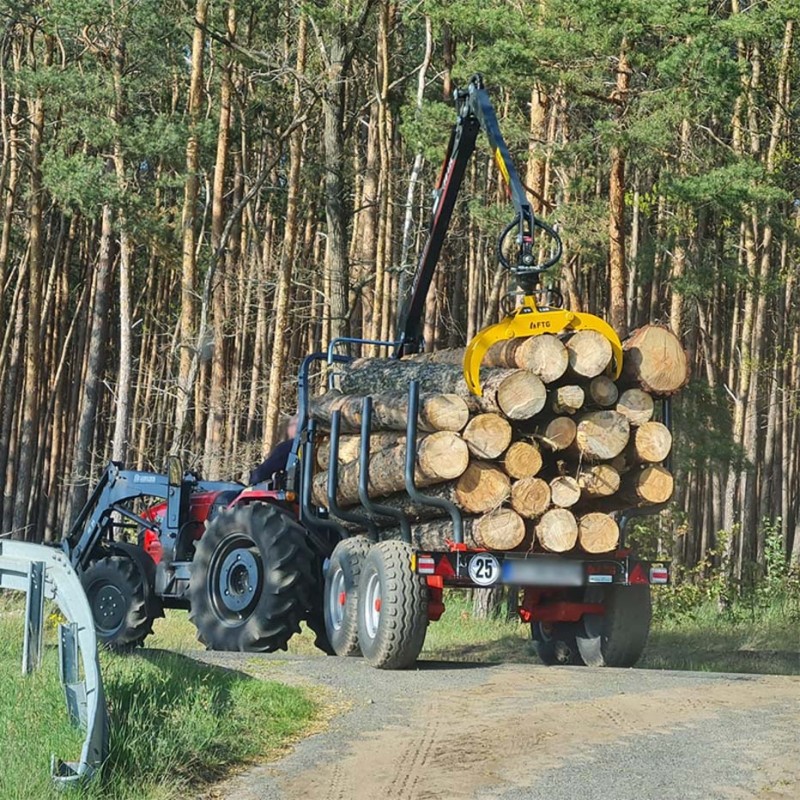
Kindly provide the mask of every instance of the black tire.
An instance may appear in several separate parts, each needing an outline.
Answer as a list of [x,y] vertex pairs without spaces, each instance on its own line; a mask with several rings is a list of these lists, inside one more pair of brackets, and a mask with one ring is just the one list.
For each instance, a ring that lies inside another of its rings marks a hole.
[[578,630],[577,643],[581,657],[589,667],[632,667],[639,659],[645,647],[649,632],[651,617],[650,585],[639,585],[629,586],[616,585],[603,587],[588,587],[585,596],[585,603],[604,603],[605,615],[585,615]]
[[553,623],[531,622],[531,632],[534,650],[541,661],[545,666],[564,665],[580,665],[584,664],[579,652],[576,639],[576,635],[579,627],[578,623],[565,622]]
[[358,642],[358,589],[362,567],[371,546],[370,540],[364,536],[355,536],[344,539],[337,544],[329,560],[325,577],[323,598],[325,630],[332,647],[336,654],[343,657],[360,656],[361,652]]
[[100,644],[109,649],[123,651],[139,646],[152,631],[153,618],[146,611],[144,578],[140,569],[132,559],[124,556],[107,556],[91,564],[82,574],[81,581],[93,614],[97,636]]
[[392,539],[372,546],[362,566],[358,592],[358,642],[365,660],[373,667],[385,669],[402,669],[414,665],[424,643],[428,621],[427,611],[428,593],[425,581],[411,571],[412,548],[408,544]]
[[306,617],[311,606],[315,583],[313,570],[314,556],[308,544],[304,528],[285,512],[275,506],[264,503],[254,503],[223,511],[210,524],[198,543],[192,563],[189,589],[190,617],[198,631],[198,639],[211,650],[270,652],[286,648],[289,639],[300,630],[300,621]]

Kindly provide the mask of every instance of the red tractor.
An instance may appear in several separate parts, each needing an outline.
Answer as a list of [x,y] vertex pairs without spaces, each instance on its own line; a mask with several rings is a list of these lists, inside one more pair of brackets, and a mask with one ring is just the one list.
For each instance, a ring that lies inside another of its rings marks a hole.
[[[297,521],[295,495],[279,487],[280,479],[250,487],[235,483],[201,481],[191,473],[183,474],[179,460],[173,459],[167,475],[121,469],[120,464],[110,463],[62,545],[79,573],[91,607],[100,641],[120,650],[141,644],[152,630],[152,622],[167,608],[188,608],[200,640],[213,650],[283,650],[304,619],[318,633],[318,646],[328,651],[321,610],[322,553],[314,548],[305,529]],[[156,504],[138,509],[147,499],[161,499]]]

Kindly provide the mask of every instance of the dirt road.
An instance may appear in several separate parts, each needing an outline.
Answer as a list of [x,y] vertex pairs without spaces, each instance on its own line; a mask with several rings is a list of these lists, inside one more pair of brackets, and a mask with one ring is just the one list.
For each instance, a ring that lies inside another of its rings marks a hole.
[[800,678],[703,673],[421,662],[419,670],[389,673],[372,670],[358,659],[208,654],[199,657],[290,683],[318,687],[325,700],[340,708],[325,731],[301,742],[292,753],[278,762],[253,768],[217,787],[209,797],[230,800],[463,800],[474,798],[570,800],[649,800],[729,798],[800,798]]

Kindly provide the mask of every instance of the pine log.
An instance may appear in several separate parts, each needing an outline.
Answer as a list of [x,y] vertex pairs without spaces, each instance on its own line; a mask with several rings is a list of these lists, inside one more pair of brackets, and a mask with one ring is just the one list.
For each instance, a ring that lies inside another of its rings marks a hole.
[[637,463],[657,463],[665,460],[669,454],[672,446],[672,436],[668,428],[660,422],[650,421],[640,426],[634,433],[631,446]]
[[647,325],[634,331],[622,344],[624,353],[623,362],[623,377],[628,381],[637,385],[646,392],[657,395],[668,396],[677,393],[688,383],[690,371],[688,357],[678,337],[666,327],[651,325]]
[[484,459],[494,459],[499,457],[508,447],[511,441],[512,431],[510,424],[500,415],[493,413],[477,414],[470,419],[463,432],[462,436],[473,456]]
[[512,443],[505,453],[503,464],[505,471],[511,478],[518,479],[535,476],[541,469],[543,463],[540,449],[535,443],[526,441],[518,441]]
[[[524,522],[520,516],[510,509],[500,509],[484,515],[464,519],[464,543],[471,549],[510,550],[520,545],[526,537],[526,530]],[[420,523],[411,525],[412,542],[417,549],[430,551],[446,550],[453,537],[453,522],[448,518]],[[392,529],[384,532],[385,538],[400,538],[401,534],[399,529]]]
[[537,518],[547,510],[550,505],[550,487],[546,481],[540,478],[528,477],[515,481],[511,487],[511,507],[524,518],[533,519]]
[[615,405],[619,396],[619,390],[612,379],[604,375],[599,375],[591,380],[588,386],[587,393],[587,400],[593,404],[605,408],[609,408]]
[[[458,432],[466,425],[469,417],[469,410],[464,399],[454,394],[430,394],[421,396],[418,417],[418,430],[429,432],[440,430]],[[340,411],[342,430],[346,432],[359,432],[361,428],[363,397],[347,395],[334,390],[310,400],[310,412],[312,417],[326,426],[330,425],[333,412]],[[406,392],[372,394],[373,410],[372,430],[383,429],[405,431],[408,417],[408,397]]]
[[578,532],[579,546],[587,553],[599,554],[614,551],[619,543],[619,526],[613,517],[601,512],[592,512],[581,517],[578,521]]
[[489,550],[510,550],[520,545],[525,538],[526,532],[525,523],[521,516],[511,509],[501,508],[484,515],[476,520],[472,532],[473,537],[478,545]]
[[551,334],[543,334],[529,337],[512,339],[499,342],[492,346],[486,354],[483,364],[489,367],[514,367],[531,371],[545,383],[551,383],[562,377],[566,370],[569,362],[567,350],[559,338]]
[[[405,435],[398,431],[381,431],[370,434],[370,447],[371,453],[394,446],[405,446]],[[340,436],[338,461],[342,464],[358,459],[361,445],[361,435],[350,435]],[[327,469],[330,455],[330,439],[326,437],[318,442],[315,448],[316,459],[318,466],[322,469]]]
[[584,378],[593,378],[604,372],[608,367],[612,358],[612,349],[610,343],[600,332],[588,329],[579,331],[564,338],[569,359],[569,372],[576,376]]
[[577,476],[577,481],[584,498],[608,497],[617,492],[620,485],[620,474],[614,467],[608,464],[596,464],[581,469]]
[[[427,496],[446,500],[453,503],[462,511],[469,515],[484,514],[499,508],[510,495],[511,483],[503,471],[494,465],[479,461],[471,461],[466,471],[457,480],[424,488],[424,492]],[[379,499],[380,504],[403,512],[412,522],[416,522],[447,517],[447,512],[434,506],[424,505],[413,502],[406,492],[401,491]],[[379,528],[396,526],[396,520],[389,517],[375,516],[360,505],[355,505],[347,509],[373,520]],[[344,526],[353,530],[359,528],[356,524],[343,521]]]
[[455,394],[466,402],[471,413],[488,412],[501,413],[510,419],[523,420],[534,416],[545,406],[546,392],[543,382],[532,373],[525,370],[503,369],[481,369],[482,396],[478,397],[468,390],[461,365],[427,363],[416,359],[395,360],[379,359],[360,359],[345,366],[342,371],[340,381],[342,393],[350,395],[362,395],[374,392],[385,393],[406,393],[411,380],[419,380],[422,393],[434,393],[438,392]]
[[538,429],[536,437],[540,442],[550,450],[555,452],[564,450],[571,446],[575,440],[577,429],[575,421],[569,417],[556,417],[543,426]]
[[[421,487],[456,479],[468,468],[469,452],[466,444],[456,433],[440,431],[431,434],[418,441],[415,472],[416,485]],[[405,445],[384,449],[370,455],[369,497],[380,498],[404,489]],[[336,501],[344,507],[358,503],[359,461],[355,460],[340,467]],[[327,506],[327,473],[321,473],[314,477],[313,497],[315,502],[322,506]]]
[[550,481],[551,498],[553,505],[563,508],[568,508],[575,505],[579,500],[581,496],[581,489],[576,479],[568,476],[559,476]]
[[578,533],[578,525],[574,515],[569,510],[561,508],[548,510],[535,525],[535,534],[538,541],[545,550],[552,552],[566,552],[573,549],[577,543]]
[[636,506],[658,504],[668,501],[672,497],[674,483],[672,474],[663,466],[658,464],[650,464],[638,470],[633,470],[622,477],[620,492],[614,497],[614,501],[620,501],[629,506]]
[[643,390],[636,388],[632,388],[623,392],[619,399],[616,406],[616,411],[626,417],[632,425],[642,425],[651,420],[654,412],[654,402],[651,396]]
[[475,514],[486,512],[497,508],[509,497],[511,489],[511,483],[507,475],[498,467],[483,461],[472,460],[465,471],[456,482],[453,500],[462,510]]
[[584,390],[580,386],[574,385],[565,385],[554,389],[551,393],[550,408],[557,414],[574,414],[583,406],[585,398]]
[[575,438],[575,448],[585,458],[598,461],[612,459],[621,453],[629,441],[630,425],[625,417],[614,411],[595,411],[584,414],[578,422]]

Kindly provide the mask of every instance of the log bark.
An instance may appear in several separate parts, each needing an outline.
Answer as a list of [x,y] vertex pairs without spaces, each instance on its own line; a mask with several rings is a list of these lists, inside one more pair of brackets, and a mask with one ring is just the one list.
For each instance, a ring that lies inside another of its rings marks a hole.
[[552,391],[550,402],[550,407],[555,413],[560,415],[565,414],[573,415],[583,406],[585,399],[584,389],[576,385],[564,385]]
[[[469,418],[467,403],[455,394],[430,394],[421,396],[418,417],[418,428],[423,432],[444,431],[458,432],[463,429]],[[363,397],[343,394],[337,391],[332,391],[311,399],[310,406],[311,417],[329,427],[334,411],[340,411],[342,430],[346,432],[359,432],[361,427]],[[373,394],[373,430],[390,430],[405,431],[408,417],[408,397],[405,392]]]
[[[511,483],[508,477],[496,466],[481,461],[471,461],[469,466],[462,476],[454,481],[427,487],[424,491],[427,496],[448,500],[468,515],[479,515],[498,509],[510,495]],[[403,512],[413,522],[450,518],[442,509],[413,502],[406,492],[402,491],[379,499],[380,504]],[[388,517],[375,516],[360,505],[353,505],[349,510],[371,519],[381,528],[395,526],[397,521]],[[352,530],[360,530],[359,526],[354,523],[344,522],[345,527]]]
[[575,439],[577,431],[577,426],[574,420],[569,417],[556,417],[543,426],[538,429],[536,437],[545,447],[554,452],[563,451],[572,445]]
[[569,360],[569,374],[583,378],[594,378],[604,372],[608,367],[612,358],[612,350],[609,342],[599,331],[589,330],[581,330],[564,338]]
[[568,476],[559,476],[550,481],[550,488],[551,498],[553,505],[563,508],[568,508],[573,506],[580,500],[581,494],[581,488],[576,479]]
[[[525,540],[526,532],[524,520],[511,509],[500,509],[484,515],[464,519],[464,543],[471,549],[510,550],[516,548]],[[421,550],[436,551],[446,550],[453,537],[453,526],[450,518],[413,524],[411,528],[412,541],[415,547]],[[384,538],[400,538],[401,534],[399,529],[389,529],[384,534]]]
[[654,402],[651,396],[643,390],[636,388],[632,388],[623,392],[616,405],[616,411],[626,417],[632,425],[642,425],[652,419],[654,411]]
[[515,481],[511,487],[511,506],[521,516],[528,519],[535,519],[542,515],[549,507],[551,498],[550,487],[546,481],[540,478],[530,477]]
[[[379,431],[370,435],[370,447],[371,453],[375,453],[386,448],[405,445],[406,438],[404,434],[398,431]],[[339,438],[339,463],[344,464],[359,458],[361,443],[361,435],[346,435]],[[322,469],[327,469],[330,455],[330,440],[326,438],[318,442],[315,448],[317,465]]]
[[575,516],[568,509],[558,508],[545,512],[535,527],[536,538],[542,547],[549,552],[566,552],[574,548],[577,542],[578,534],[578,526]]
[[578,535],[579,545],[585,552],[597,554],[610,552],[616,549],[619,542],[619,528],[617,522],[610,515],[600,512],[592,512],[581,517],[578,521]]
[[535,476],[541,469],[543,463],[540,449],[535,443],[526,441],[518,441],[512,443],[506,452],[503,463],[505,471],[511,478],[518,479]]
[[[461,476],[468,467],[469,455],[467,445],[456,433],[440,431],[430,434],[419,442],[416,456],[415,479],[416,485],[422,487],[453,480]],[[404,489],[405,446],[396,446],[371,454],[369,466],[370,470],[369,489],[370,498],[382,498]],[[358,489],[360,470],[357,460],[340,466],[336,501],[343,506],[350,506],[359,502]],[[327,506],[327,474],[322,473],[314,477],[313,498],[320,506]]]
[[579,420],[575,437],[575,447],[584,458],[600,461],[613,459],[623,451],[629,440],[630,430],[630,424],[625,417],[614,411],[597,411],[587,413]]
[[523,420],[535,416],[544,406],[546,399],[546,390],[540,379],[526,370],[486,369],[480,370],[483,394],[480,398],[470,393],[463,376],[463,368],[459,365],[429,363],[415,359],[397,360],[377,359],[360,359],[344,367],[340,379],[340,388],[343,394],[360,395],[375,393],[406,393],[410,380],[419,380],[422,393],[452,393],[463,399],[472,413],[488,412],[501,413],[510,419]]
[[587,390],[587,401],[598,406],[605,408],[609,408],[615,405],[619,396],[619,391],[615,383],[607,376],[601,375],[592,379],[589,384]]
[[652,325],[648,325],[634,331],[622,344],[624,353],[623,362],[623,378],[651,394],[666,396],[675,394],[688,383],[690,371],[688,357],[678,337],[668,328]]
[[608,497],[616,493],[620,485],[620,474],[614,467],[608,464],[596,464],[580,470],[577,476],[577,481],[584,498]]
[[474,415],[465,427],[462,436],[473,456],[483,459],[494,459],[499,457],[508,447],[511,441],[512,431],[510,424],[500,415],[492,413]]

